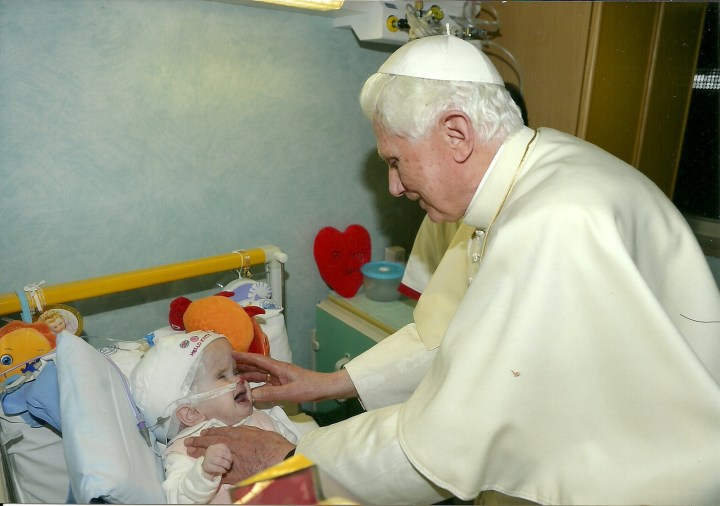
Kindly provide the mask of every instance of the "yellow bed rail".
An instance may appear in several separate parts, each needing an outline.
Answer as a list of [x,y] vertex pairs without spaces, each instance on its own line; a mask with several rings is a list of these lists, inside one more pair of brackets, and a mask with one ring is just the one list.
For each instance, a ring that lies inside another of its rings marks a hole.
[[[265,246],[259,248],[240,250],[230,253],[182,262],[92,278],[55,285],[42,286],[45,303],[49,305],[85,299],[159,284],[233,269],[242,269],[276,260],[283,263],[287,257],[275,246]],[[0,294],[0,315],[19,313],[22,309],[21,302],[16,293]]]

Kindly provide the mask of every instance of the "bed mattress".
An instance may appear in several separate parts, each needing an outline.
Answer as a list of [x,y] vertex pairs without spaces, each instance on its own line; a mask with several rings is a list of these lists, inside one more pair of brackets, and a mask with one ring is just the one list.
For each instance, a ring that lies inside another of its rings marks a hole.
[[3,470],[7,478],[6,482],[12,490],[0,491],[0,495],[4,492],[3,503],[13,502],[24,503],[49,503],[62,504],[67,502],[69,490],[69,479],[66,468],[62,439],[55,431],[47,427],[32,427],[17,416],[7,415],[0,410],[0,442],[3,452]]

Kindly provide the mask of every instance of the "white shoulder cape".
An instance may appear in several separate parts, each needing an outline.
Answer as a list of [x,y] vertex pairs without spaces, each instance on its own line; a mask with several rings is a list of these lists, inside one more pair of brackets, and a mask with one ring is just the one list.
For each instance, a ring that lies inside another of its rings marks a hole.
[[[400,443],[410,462],[434,483],[467,500],[488,489],[544,503],[665,503],[720,503],[720,327],[690,320],[720,320],[720,294],[696,241],[681,215],[663,194],[639,172],[596,147],[559,132],[542,128],[535,139],[527,128],[510,140],[493,173],[495,181],[484,185],[414,311],[417,331],[428,349],[438,349],[431,368],[409,400],[401,406],[398,427]],[[488,233],[482,260],[473,264],[467,244],[476,228]],[[527,157],[516,178],[514,174],[527,148]]]

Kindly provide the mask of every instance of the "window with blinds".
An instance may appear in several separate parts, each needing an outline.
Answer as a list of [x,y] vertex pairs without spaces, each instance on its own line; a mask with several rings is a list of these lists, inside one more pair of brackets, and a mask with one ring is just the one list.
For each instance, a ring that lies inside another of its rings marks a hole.
[[689,112],[673,198],[674,203],[688,218],[699,237],[707,253],[720,257],[720,29],[719,4],[710,2],[706,14],[696,72],[694,79]]

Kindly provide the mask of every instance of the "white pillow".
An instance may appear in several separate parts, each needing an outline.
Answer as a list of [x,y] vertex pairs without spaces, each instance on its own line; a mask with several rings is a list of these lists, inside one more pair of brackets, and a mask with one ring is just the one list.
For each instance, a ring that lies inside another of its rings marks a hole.
[[57,340],[57,365],[64,447],[71,489],[76,503],[87,503],[94,499],[101,499],[106,502],[130,504],[154,504],[166,502],[161,486],[164,474],[161,460],[146,443],[137,426],[137,420],[121,373],[105,356],[80,338],[68,332],[61,332]]
[[276,314],[263,314],[254,316],[262,329],[268,337],[270,348],[270,356],[275,359],[286,362],[292,362],[292,354],[289,343],[289,339],[287,334],[284,316],[280,311]]
[[256,306],[265,310],[264,314],[255,317],[268,337],[270,345],[270,356],[275,359],[287,362],[292,362],[292,355],[286,330],[282,306],[272,300],[272,289],[266,282],[245,278],[230,281],[222,290],[234,293],[230,298],[242,306]]
[[110,340],[91,336],[83,336],[83,340],[92,346],[114,362],[128,379],[134,367],[138,364],[146,349],[145,341]]

